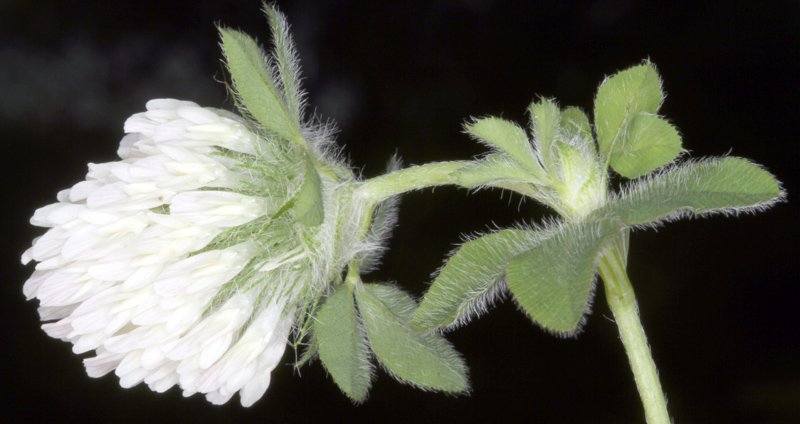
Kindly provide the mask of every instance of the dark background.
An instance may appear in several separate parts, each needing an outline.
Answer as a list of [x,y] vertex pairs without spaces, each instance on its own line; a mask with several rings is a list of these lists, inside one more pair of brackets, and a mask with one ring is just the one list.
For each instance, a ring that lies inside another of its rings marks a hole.
[[[790,201],[759,215],[686,221],[633,235],[630,270],[673,417],[680,423],[787,423],[800,421],[800,292],[797,265],[797,147],[800,3],[794,1],[752,2],[636,2],[627,0],[515,2],[469,0],[404,2],[278,2],[294,27],[311,102],[319,115],[337,120],[341,131],[338,139],[353,162],[367,176],[378,175],[391,153],[398,152],[410,164],[471,157],[483,150],[461,133],[461,124],[468,116],[494,114],[524,122],[524,108],[538,94],[590,110],[595,88],[604,76],[650,57],[663,75],[668,96],[663,111],[680,129],[693,156],[736,154],[764,164],[785,183]],[[316,362],[297,376],[288,365],[276,369],[269,392],[251,409],[241,409],[236,398],[223,408],[209,405],[199,395],[185,400],[176,389],[157,396],[142,385],[129,390],[120,389],[115,376],[90,380],[68,344],[48,338],[39,328],[34,302],[25,302],[20,287],[32,270],[17,261],[38,230],[26,223],[35,208],[54,201],[56,192],[84,178],[87,162],[113,161],[125,118],[153,97],[177,97],[209,106],[231,106],[225,94],[214,23],[225,23],[267,40],[267,27],[256,1],[0,1],[0,138],[3,150],[2,341],[2,422],[476,422],[631,423],[643,421],[638,395],[601,290],[584,332],[576,340],[550,337],[527,320],[508,301],[448,337],[469,361],[473,395],[456,397],[416,391],[380,373],[367,404],[353,407]],[[392,280],[418,295],[461,234],[546,216],[544,208],[489,192],[472,194],[450,187],[406,195],[390,254],[372,280]]]

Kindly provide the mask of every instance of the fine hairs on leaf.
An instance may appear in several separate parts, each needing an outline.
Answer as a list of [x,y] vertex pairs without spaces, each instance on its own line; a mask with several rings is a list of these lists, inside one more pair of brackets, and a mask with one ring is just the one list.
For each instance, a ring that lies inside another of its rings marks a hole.
[[549,172],[556,168],[555,162],[557,153],[557,149],[556,144],[560,135],[561,113],[557,104],[551,99],[542,98],[537,102],[532,102],[528,109],[531,123],[531,129],[534,135],[534,142],[536,154],[540,163],[542,163],[545,169]]
[[341,285],[326,300],[316,316],[315,332],[319,345],[319,354],[321,362],[339,387],[350,399],[357,403],[363,402],[366,398],[374,376],[374,370],[370,360],[369,349],[360,319],[357,314],[352,289],[349,285]]
[[[560,125],[563,136],[566,139],[571,139],[577,137],[579,137],[586,140],[593,141],[592,127],[588,117],[580,108],[573,106],[569,106],[561,111],[561,120]],[[591,147],[596,148],[595,144],[593,143],[588,143]]]
[[370,346],[380,364],[392,375],[399,380],[425,390],[435,390],[453,393],[462,393],[469,391],[469,385],[466,366],[463,359],[441,335],[434,333],[422,333],[411,329],[410,319],[417,303],[407,294],[394,286],[382,284],[362,284],[357,287],[355,292],[358,308],[362,318]]
[[532,149],[525,130],[515,123],[497,117],[486,117],[473,120],[464,126],[466,133],[496,152],[506,154],[530,173],[532,178],[541,177],[545,175]]
[[414,313],[412,322],[416,327],[427,330],[438,329],[450,329],[463,325],[486,312],[491,305],[503,294],[506,288],[505,276],[508,263],[513,257],[532,248],[550,235],[547,230],[541,230],[522,228],[513,228],[473,237],[453,251],[443,267],[439,271],[418,308]]
[[306,95],[301,86],[301,73],[298,55],[290,33],[290,27],[284,15],[273,5],[264,3],[262,8],[269,21],[270,29],[273,38],[275,63],[272,65],[278,69],[272,73],[278,75],[280,83],[278,87],[282,93],[288,110],[293,120],[299,123],[303,122],[303,112],[306,101]]
[[225,55],[226,65],[232,77],[235,96],[246,109],[247,114],[255,121],[259,123],[263,129],[288,141],[299,142],[300,123],[289,112],[279,89],[275,84],[278,79],[273,73],[274,66],[269,58],[252,38],[241,32],[223,28],[219,28],[222,41],[222,48]]
[[461,168],[452,174],[457,183],[462,186],[470,189],[486,186],[497,186],[505,183],[518,184],[533,186],[541,184],[540,180],[533,176],[516,161],[507,154],[502,152],[492,153],[479,160],[474,161]]
[[[672,161],[680,151],[680,139],[675,130],[668,123],[660,121],[656,115],[664,99],[660,76],[652,63],[646,62],[619,72],[605,79],[598,89],[595,99],[595,125],[600,152],[613,170],[628,178],[636,178]],[[659,138],[658,143],[651,144],[653,135]]]
[[551,224],[549,231],[553,236],[543,240],[531,249],[511,259],[508,266],[508,285],[513,298],[532,320],[548,331],[560,335],[573,335],[578,332],[591,305],[591,300],[594,288],[596,263],[603,246],[610,237],[617,233],[618,228],[606,221],[566,222]]
[[768,171],[746,159],[735,157],[723,157],[721,158],[695,159],[671,166],[647,177],[624,186],[605,207],[595,213],[600,216],[610,215],[611,219],[616,219],[629,226],[649,226],[686,217],[714,214],[735,215],[739,213],[756,212],[766,209],[785,198],[785,193],[777,180]]
[[613,149],[610,160],[617,172],[621,175],[628,178],[636,178],[647,174],[671,162],[681,154],[682,150],[681,137],[676,128],[659,116],[641,113],[631,118],[619,149]]

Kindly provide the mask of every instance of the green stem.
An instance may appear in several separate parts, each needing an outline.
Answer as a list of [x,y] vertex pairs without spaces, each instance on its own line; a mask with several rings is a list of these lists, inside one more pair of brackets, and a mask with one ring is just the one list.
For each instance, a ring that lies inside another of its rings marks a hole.
[[469,163],[464,161],[450,161],[448,162],[436,162],[402,169],[364,181],[356,190],[356,195],[369,199],[370,202],[377,203],[390,197],[410,191],[438,185],[454,184],[450,174]]
[[629,235],[625,234],[613,244],[601,259],[599,266],[600,275],[604,281],[606,296],[619,330],[645,411],[646,420],[648,424],[671,424],[667,409],[665,396],[660,383],[657,371],[639,316],[635,295],[626,271],[627,241]]

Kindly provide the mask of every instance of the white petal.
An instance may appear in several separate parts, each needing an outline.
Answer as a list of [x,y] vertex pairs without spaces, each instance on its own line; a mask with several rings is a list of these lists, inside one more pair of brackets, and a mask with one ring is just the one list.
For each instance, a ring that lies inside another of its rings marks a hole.
[[189,121],[194,124],[205,124],[219,122],[219,117],[213,112],[195,105],[191,107],[181,107],[177,108],[178,116]]
[[[21,257],[21,262],[23,265],[27,265],[29,263],[33,260],[33,249],[31,248],[27,248],[23,253]],[[34,239],[33,243],[35,243],[37,239]]]
[[59,339],[67,341],[68,340],[67,336],[72,330],[68,317],[59,321],[51,323],[43,324],[42,328],[46,333],[50,337]]
[[78,304],[62,306],[53,307],[49,306],[41,306],[37,309],[41,320],[44,321],[59,320],[64,318],[70,315],[76,308]]
[[184,101],[175,99],[167,98],[161,99],[155,99],[149,100],[146,104],[146,108],[148,111],[163,110],[174,110],[180,108],[200,107],[196,103],[189,101]]
[[40,261],[53,257],[60,252],[68,235],[64,229],[60,227],[56,227],[50,229],[40,237],[36,239],[31,248],[30,254],[33,259]]
[[121,203],[130,200],[124,190],[124,183],[120,182],[116,183],[103,185],[90,192],[86,198],[86,203],[89,208],[96,209],[101,209],[117,203]]
[[124,356],[125,355],[108,352],[97,353],[95,357],[88,358],[83,360],[87,373],[90,377],[97,378],[107,374],[116,368]]
[[114,222],[121,217],[109,211],[105,211],[89,209],[84,209],[80,212],[79,217],[80,219],[90,224],[98,226],[103,226],[108,225]]
[[126,134],[122,139],[119,147],[117,153],[120,158],[125,159],[137,156],[136,148],[136,144],[140,138],[139,134]]
[[165,357],[163,353],[157,346],[153,348],[149,348],[144,350],[141,356],[140,364],[144,369],[152,370],[162,365],[165,361]]
[[31,276],[23,285],[23,293],[28,301],[37,296],[38,289],[41,285],[54,271],[40,271],[36,270]]
[[85,181],[82,181],[74,185],[71,189],[69,193],[69,200],[73,202],[81,201],[85,199],[95,191],[102,187],[103,185],[101,182],[93,180],[89,180]]
[[136,290],[152,284],[154,280],[161,272],[165,266],[158,264],[160,265],[154,265],[136,268],[132,274],[125,281],[122,286],[123,289],[127,291]]
[[88,272],[92,278],[102,281],[123,281],[131,276],[135,272],[135,268],[130,266],[132,260],[128,259],[123,259],[114,261],[97,263],[89,267]]
[[85,207],[82,205],[67,203],[55,203],[43,207],[36,210],[30,221],[32,225],[46,227],[50,227],[56,225],[62,225],[72,220],[76,219],[79,213]]
[[95,281],[74,273],[62,271],[58,271],[51,274],[43,281],[37,292],[37,296],[43,306],[67,306],[85,300],[99,289],[99,284]]
[[87,231],[78,231],[73,234],[63,242],[63,247],[61,247],[60,252],[65,259],[70,260],[74,259],[83,253],[93,248],[106,242],[107,239],[93,232]]
[[221,405],[227,403],[232,397],[234,393],[226,394],[222,394],[218,392],[212,392],[205,395],[206,399],[211,403],[215,405]]
[[106,337],[106,335],[101,331],[93,333],[86,334],[79,337],[75,340],[72,348],[73,352],[77,354],[81,354],[89,351],[95,349],[100,346]]
[[271,373],[266,373],[251,380],[240,390],[240,399],[242,407],[249,407],[251,406],[264,395],[270,383],[271,377]]

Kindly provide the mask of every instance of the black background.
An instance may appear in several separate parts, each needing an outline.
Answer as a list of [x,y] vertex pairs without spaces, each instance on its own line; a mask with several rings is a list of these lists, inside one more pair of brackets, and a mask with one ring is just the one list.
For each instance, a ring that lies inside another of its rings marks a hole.
[[[294,27],[312,105],[320,116],[336,120],[341,130],[337,141],[365,176],[377,175],[394,151],[411,164],[472,157],[483,150],[461,133],[461,123],[469,116],[493,114],[524,122],[524,108],[538,94],[590,110],[595,89],[603,76],[650,58],[661,71],[668,96],[662,112],[679,127],[693,156],[736,154],[764,164],[785,183],[790,201],[759,215],[686,221],[633,235],[630,270],[673,417],[680,423],[787,423],[800,421],[800,347],[797,245],[798,84],[800,45],[800,2],[636,2],[625,0],[518,2],[483,1],[327,2],[278,2]],[[442,422],[642,423],[640,401],[601,291],[583,333],[575,339],[555,339],[533,325],[507,301],[449,337],[470,365],[473,394],[457,397],[422,392],[400,384],[381,372],[366,404],[354,407],[336,388],[317,362],[296,375],[288,364],[275,370],[269,391],[254,407],[243,410],[235,399],[222,408],[209,405],[199,395],[185,400],[175,388],[160,396],[143,387],[120,389],[114,376],[90,380],[68,344],[48,338],[39,328],[34,302],[25,302],[20,289],[32,268],[19,265],[18,257],[40,231],[26,223],[35,208],[54,201],[56,192],[84,178],[87,163],[113,160],[124,120],[153,97],[177,97],[209,106],[230,106],[224,90],[214,23],[225,23],[267,40],[267,28],[256,1],[100,2],[0,0],[0,138],[3,150],[2,341],[2,417],[12,422]],[[547,216],[543,207],[491,192],[472,193],[448,187],[407,195],[384,267],[369,279],[394,281],[418,295],[461,234]]]

